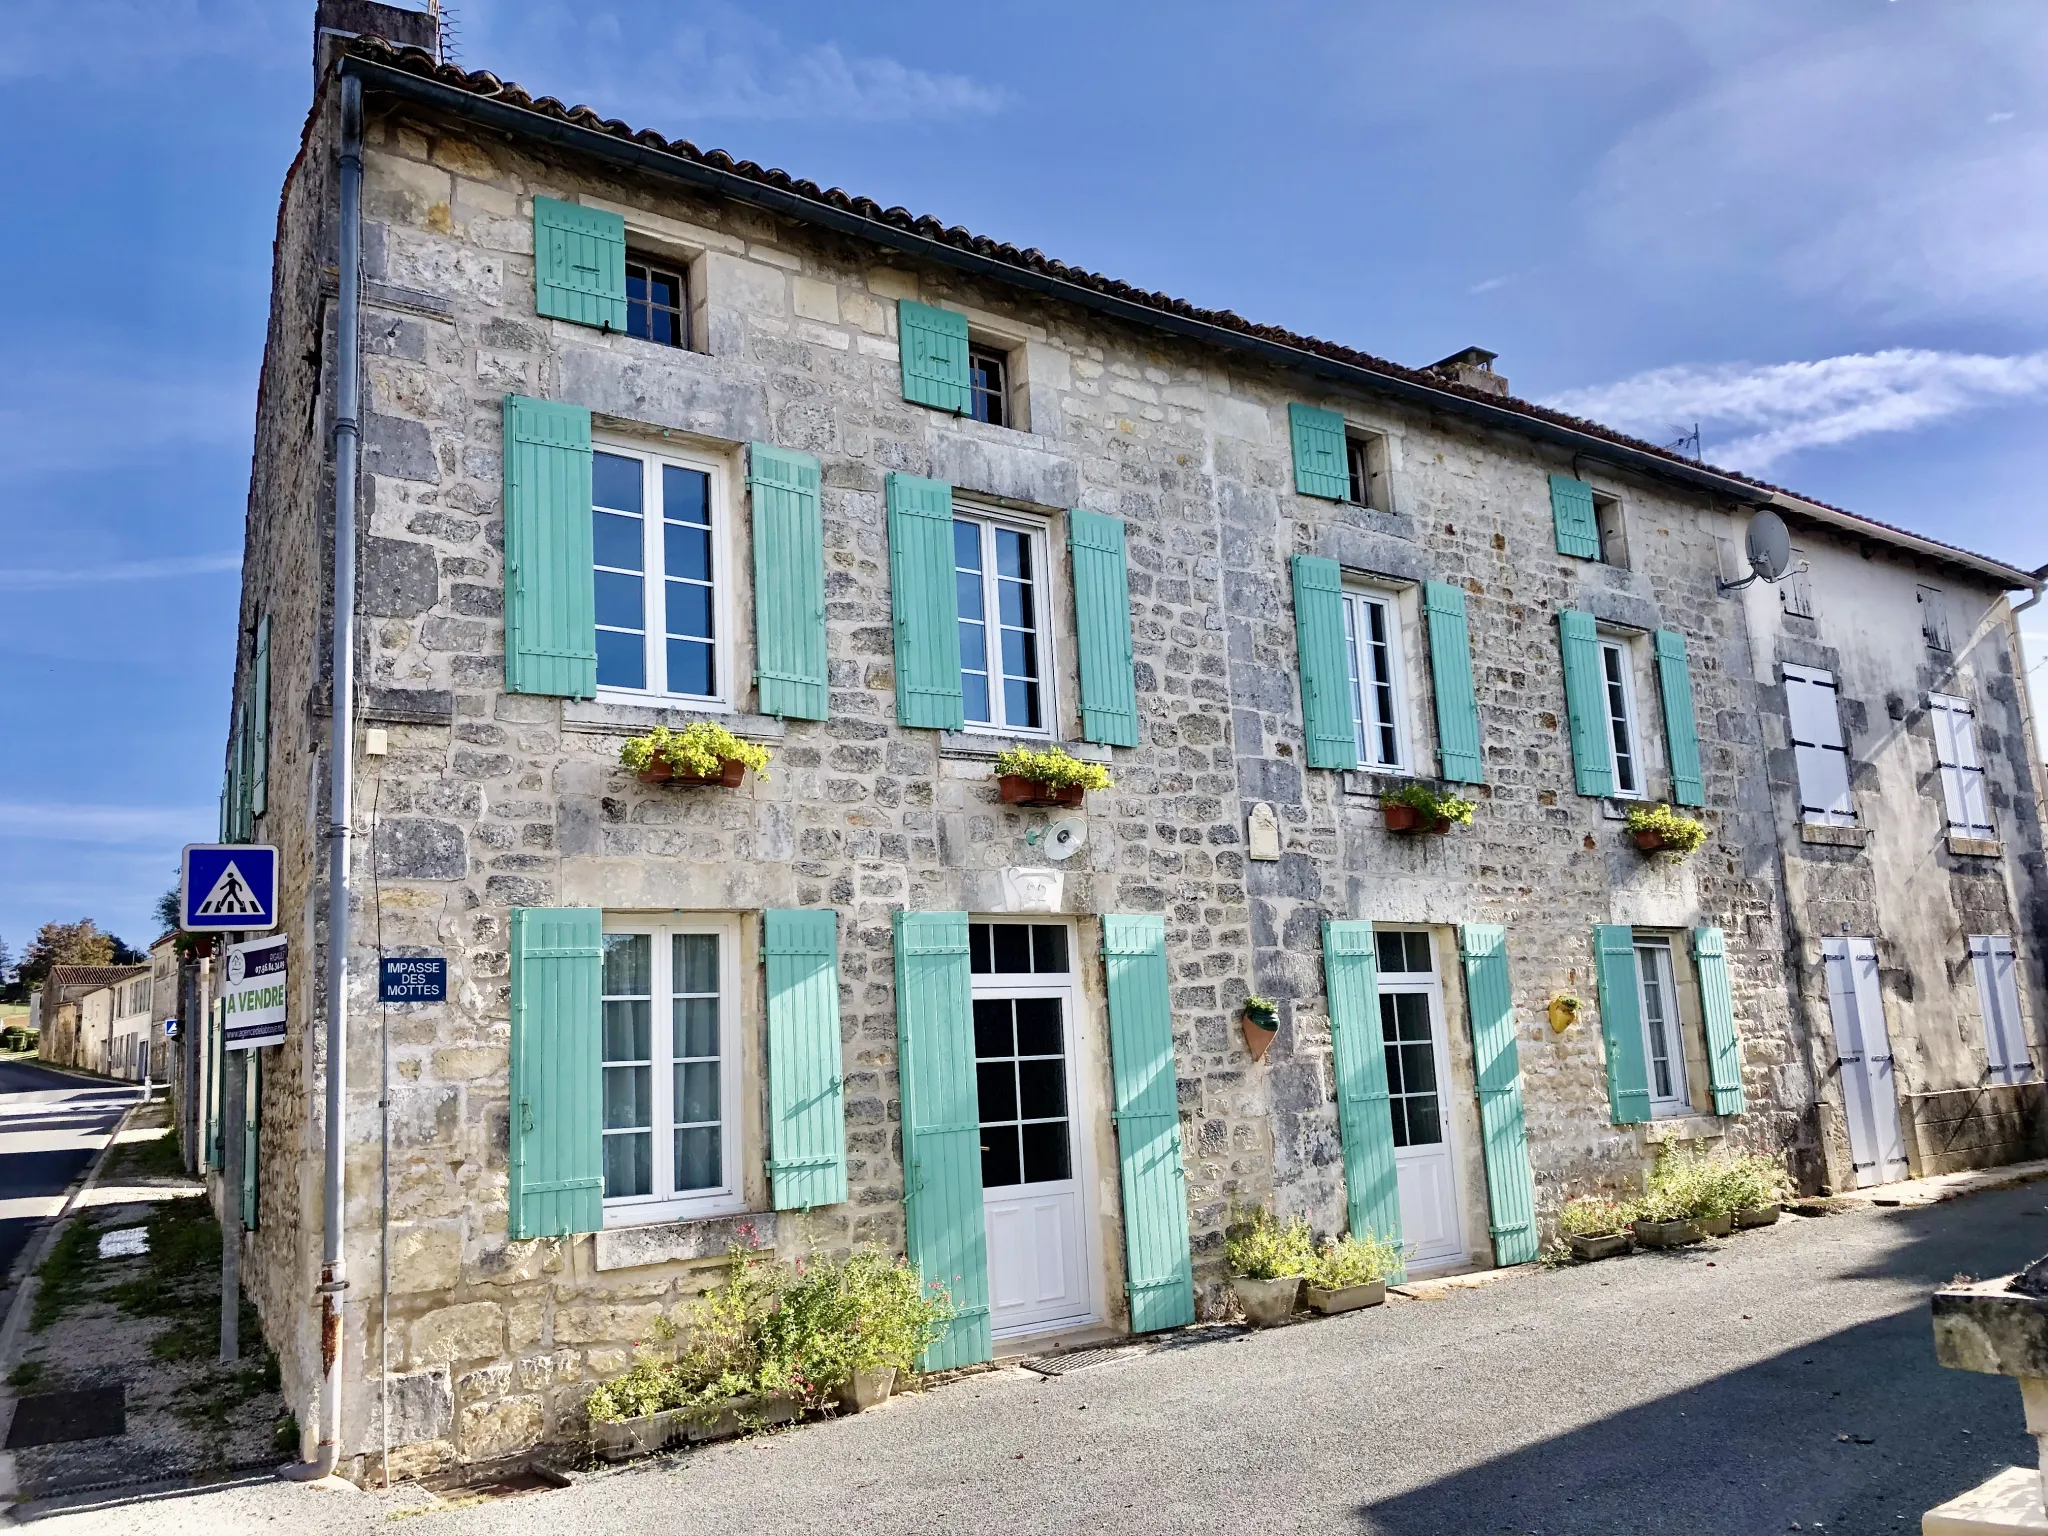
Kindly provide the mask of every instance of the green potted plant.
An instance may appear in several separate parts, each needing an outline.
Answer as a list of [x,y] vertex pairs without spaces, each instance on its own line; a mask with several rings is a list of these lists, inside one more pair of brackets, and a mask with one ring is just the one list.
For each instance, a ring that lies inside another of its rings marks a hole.
[[1309,1226],[1301,1217],[1282,1224],[1269,1210],[1257,1208],[1237,1216],[1226,1231],[1225,1255],[1234,1294],[1247,1319],[1257,1327],[1271,1327],[1284,1322],[1294,1312],[1305,1277],[1315,1258]]
[[1740,1229],[1771,1225],[1779,1219],[1783,1203],[1793,1192],[1792,1182],[1780,1162],[1764,1154],[1739,1154],[1726,1158],[1722,1177],[1727,1187],[1727,1202],[1733,1209],[1733,1227]]
[[1675,1149],[1668,1143],[1660,1150],[1632,1228],[1639,1246],[1667,1248],[1698,1241],[1709,1235],[1726,1235],[1732,1228],[1733,1207],[1717,1161],[1695,1151]]
[[1242,1028],[1248,1050],[1255,1062],[1262,1060],[1277,1034],[1277,1005],[1272,999],[1253,994],[1246,997],[1242,1012]]
[[1681,857],[1689,855],[1700,847],[1709,835],[1705,822],[1684,815],[1668,805],[1630,807],[1625,818],[1625,827],[1639,849],[1646,853],[1668,851]]
[[1470,825],[1477,804],[1451,792],[1439,790],[1425,783],[1410,782],[1383,793],[1380,802],[1386,826],[1389,832],[1447,834],[1452,825]]
[[1558,1226],[1574,1257],[1585,1263],[1626,1253],[1631,1243],[1631,1225],[1639,1209],[1635,1201],[1618,1201],[1598,1196],[1581,1196],[1568,1201],[1559,1213]]
[[711,721],[695,721],[679,731],[662,726],[628,740],[621,749],[621,764],[638,775],[643,782],[739,787],[748,768],[766,778],[765,768],[772,756],[766,748],[738,737],[726,728]]
[[1387,1279],[1402,1269],[1402,1254],[1398,1244],[1368,1231],[1362,1236],[1353,1233],[1323,1244],[1316,1250],[1306,1274],[1305,1298],[1310,1310],[1326,1315],[1382,1304],[1385,1300]]
[[1113,781],[1104,765],[1079,760],[1056,745],[1043,748],[1013,747],[1000,752],[994,764],[1002,803],[1029,807],[1076,808],[1082,804],[1086,791],[1110,788]]

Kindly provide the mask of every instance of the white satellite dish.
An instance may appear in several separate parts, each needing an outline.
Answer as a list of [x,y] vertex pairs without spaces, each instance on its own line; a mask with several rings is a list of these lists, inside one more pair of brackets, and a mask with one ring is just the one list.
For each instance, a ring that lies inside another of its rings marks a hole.
[[1771,509],[1761,509],[1751,519],[1747,528],[1745,543],[1751,574],[1737,581],[1718,581],[1718,589],[1724,593],[1748,587],[1759,579],[1768,584],[1775,583],[1788,574],[1793,562],[1788,529],[1781,516]]
[[1055,861],[1063,861],[1079,851],[1088,840],[1088,823],[1080,818],[1063,818],[1050,823],[1038,840],[1038,845],[1045,856]]

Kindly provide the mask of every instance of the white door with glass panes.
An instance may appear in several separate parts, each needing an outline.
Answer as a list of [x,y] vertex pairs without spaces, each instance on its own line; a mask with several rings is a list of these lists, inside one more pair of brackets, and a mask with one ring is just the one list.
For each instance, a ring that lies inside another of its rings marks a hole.
[[1462,1261],[1467,1257],[1458,1196],[1455,1153],[1447,1093],[1450,1080],[1441,991],[1430,933],[1416,930],[1380,930],[1375,933],[1379,999],[1403,1241],[1409,1270]]
[[1097,1314],[1091,1284],[1091,1239],[1083,1197],[1082,1097],[1076,1066],[1076,1021],[1070,929],[1063,923],[971,922],[970,959],[992,1332],[999,1336],[1031,1333],[1093,1321]]
[[1653,1115],[1681,1115],[1691,1112],[1670,940],[1638,938],[1635,945],[1639,1010],[1645,1039],[1645,1061]]
[[1898,1110],[1896,1078],[1884,1013],[1876,945],[1872,939],[1825,939],[1822,947],[1836,1047],[1841,1090],[1857,1187],[1905,1179],[1908,1169]]

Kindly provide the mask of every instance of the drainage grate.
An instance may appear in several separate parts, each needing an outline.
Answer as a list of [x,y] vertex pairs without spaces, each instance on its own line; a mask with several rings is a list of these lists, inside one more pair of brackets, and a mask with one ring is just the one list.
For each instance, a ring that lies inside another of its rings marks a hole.
[[1047,1377],[1058,1377],[1133,1354],[1143,1352],[1126,1347],[1099,1347],[1070,1351],[1020,1361],[1022,1367]]
[[63,1391],[25,1396],[18,1401],[6,1444],[8,1450],[125,1435],[125,1401],[123,1388],[118,1386]]

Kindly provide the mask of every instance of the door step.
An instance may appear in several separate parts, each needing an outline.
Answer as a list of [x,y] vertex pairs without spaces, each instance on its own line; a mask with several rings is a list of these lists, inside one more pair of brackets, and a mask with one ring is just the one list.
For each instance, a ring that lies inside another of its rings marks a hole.
[[1017,1362],[1021,1367],[1048,1378],[1061,1376],[1115,1360],[1151,1353],[1152,1345],[1122,1345],[1120,1346],[1085,1348],[1023,1359]]

